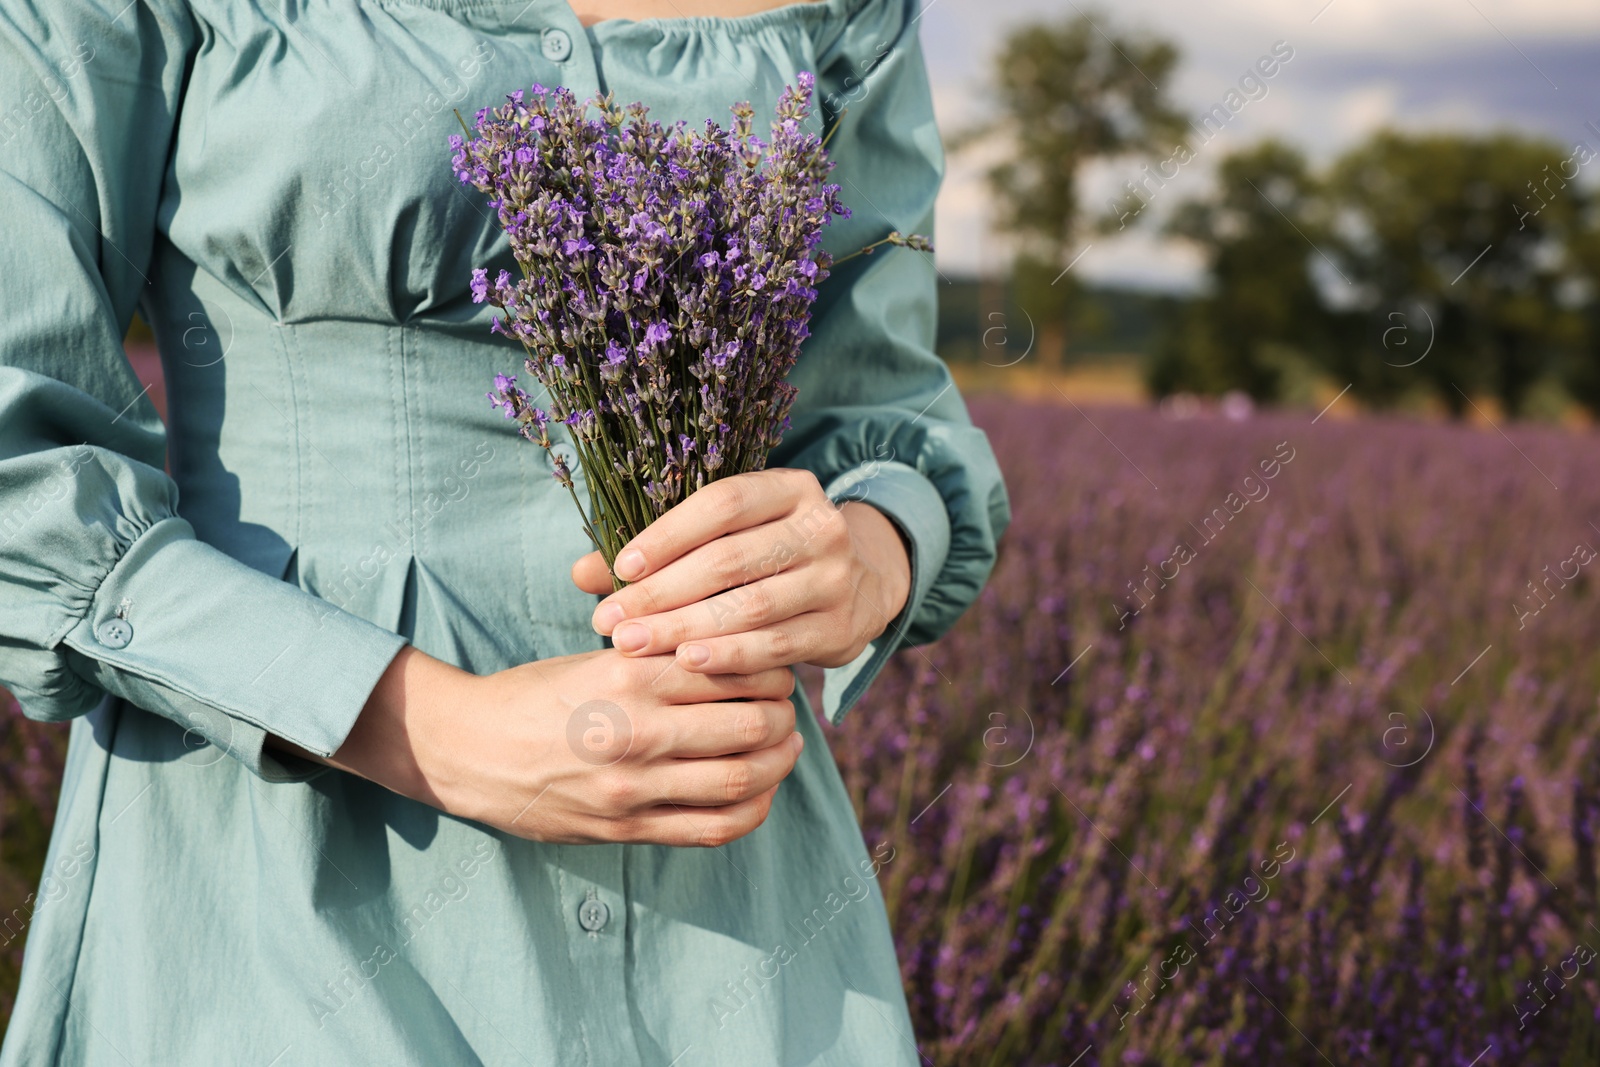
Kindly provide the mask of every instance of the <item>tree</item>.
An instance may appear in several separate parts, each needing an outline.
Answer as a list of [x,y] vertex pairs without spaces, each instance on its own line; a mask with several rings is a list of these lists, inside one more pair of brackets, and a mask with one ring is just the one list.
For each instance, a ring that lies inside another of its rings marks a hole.
[[1076,254],[1084,225],[1078,197],[1078,176],[1087,161],[1109,157],[1166,154],[1181,140],[1187,122],[1162,89],[1178,61],[1177,49],[1166,41],[1101,30],[1103,16],[1087,12],[1056,23],[1028,23],[1007,36],[994,69],[1001,116],[981,134],[1007,134],[1012,148],[1011,158],[990,170],[988,177],[998,203],[1000,228],[1019,237],[1020,249],[1014,272],[1020,300],[1041,319],[1041,352],[1046,360],[1058,363],[1064,353],[1066,326],[1078,292],[1074,278],[1064,273]]
[[1281,142],[1272,139],[1221,160],[1214,192],[1207,198],[1186,201],[1175,210],[1165,232],[1197,245],[1209,270],[1209,291],[1189,304],[1163,342],[1150,368],[1149,383],[1156,396],[1183,390],[1213,394],[1238,387],[1262,402],[1280,398],[1286,357],[1297,350],[1307,358],[1326,346],[1329,322],[1309,266],[1325,233],[1319,186],[1299,151]]
[[1569,393],[1592,414],[1600,417],[1600,196],[1591,194],[1579,201],[1577,222],[1569,250],[1569,261],[1575,277],[1574,289],[1577,297],[1575,312],[1580,337],[1563,369],[1563,380]]
[[[1379,322],[1416,308],[1430,328],[1432,350],[1410,370],[1433,385],[1453,414],[1461,416],[1473,390],[1489,389],[1513,415],[1523,411],[1531,385],[1554,367],[1553,355],[1571,330],[1571,317],[1560,314],[1558,295],[1569,277],[1562,252],[1571,238],[1580,199],[1569,179],[1578,172],[1568,154],[1553,143],[1507,134],[1474,137],[1382,131],[1338,160],[1329,183],[1330,208],[1339,225],[1330,249],[1353,284],[1357,306]],[[1359,384],[1390,380],[1371,373],[1370,362],[1403,363],[1377,345],[1357,356],[1346,352],[1344,370]]]

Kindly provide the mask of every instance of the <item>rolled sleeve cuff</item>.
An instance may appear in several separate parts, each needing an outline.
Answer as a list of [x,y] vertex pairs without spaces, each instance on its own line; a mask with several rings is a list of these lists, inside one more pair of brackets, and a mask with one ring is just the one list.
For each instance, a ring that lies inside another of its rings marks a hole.
[[827,494],[837,505],[852,501],[866,502],[888,516],[910,543],[911,586],[905,606],[887,628],[850,663],[823,671],[822,710],[832,724],[838,725],[895,651],[906,646],[906,627],[915,616],[945,564],[951,546],[951,524],[943,498],[932,482],[910,465],[895,461],[869,461],[842,474],[824,487]]
[[189,522],[172,516],[155,523],[134,541],[99,586],[88,611],[56,639],[84,658],[73,666],[102,689],[169,718],[238,760],[267,780],[302,780],[321,767],[263,748],[269,732],[317,755],[329,756],[340,747],[384,671],[406,639],[288,583],[263,573],[194,538]]

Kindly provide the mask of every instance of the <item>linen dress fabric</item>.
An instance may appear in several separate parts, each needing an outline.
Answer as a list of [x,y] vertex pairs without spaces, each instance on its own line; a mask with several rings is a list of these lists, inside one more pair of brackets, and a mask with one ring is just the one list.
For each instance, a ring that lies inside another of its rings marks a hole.
[[[825,245],[840,256],[896,230],[928,233],[943,163],[911,0],[820,0],[745,17],[603,22],[586,29],[562,0],[288,0],[0,0],[0,670],[30,718],[72,722],[68,763],[41,890],[11,913],[29,927],[24,974],[0,1065],[265,1064],[907,1065],[919,1062],[878,881],[893,864],[917,863],[889,841],[865,842],[816,716],[795,693],[805,751],[759,830],[720,849],[534,843],[444,814],[358,778],[263,748],[268,732],[322,755],[337,750],[382,672],[405,642],[477,674],[603,646],[568,567],[590,547],[543,451],[519,439],[484,395],[496,372],[519,368],[522,350],[487,330],[494,312],[469,298],[471,268],[515,268],[483,197],[457,183],[447,142],[458,121],[535,82],[647,102],[655,119],[725,122],[738,99],[766,115],[800,70],[818,74],[818,131],[848,109],[829,146],[851,218],[830,226]],[[937,638],[978,594],[1010,512],[994,457],[932,350],[936,276],[925,255],[889,248],[844,264],[823,285],[799,365],[793,425],[770,464],[813,470],[834,499],[862,498],[887,513],[912,543],[913,592],[900,618],[852,664],[826,672],[822,712],[837,724],[894,650]],[[164,427],[125,359],[120,340],[137,307],[156,330],[170,401]]]

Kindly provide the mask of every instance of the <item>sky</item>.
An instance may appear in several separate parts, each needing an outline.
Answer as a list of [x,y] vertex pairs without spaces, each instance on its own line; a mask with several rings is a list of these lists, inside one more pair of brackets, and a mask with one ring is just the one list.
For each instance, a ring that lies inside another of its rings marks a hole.
[[[1017,25],[1087,13],[1103,31],[1151,33],[1176,43],[1182,55],[1168,92],[1178,106],[1195,115],[1217,104],[1254,62],[1284,41],[1294,55],[1268,83],[1266,97],[1249,102],[1218,137],[1203,146],[1125,236],[1089,237],[1074,269],[1090,282],[1172,290],[1191,290],[1201,279],[1201,264],[1192,249],[1153,233],[1171,204],[1206,192],[1217,159],[1264,136],[1277,136],[1299,146],[1315,162],[1327,161],[1381,127],[1481,132],[1503,128],[1548,137],[1569,148],[1581,141],[1600,151],[1600,0],[1208,0],[1128,0],[1100,7],[1069,0],[925,0],[921,34],[941,129],[947,136],[981,123],[991,107],[984,88],[1002,39]],[[951,155],[937,210],[936,241],[939,268],[946,274],[1003,273],[1011,253],[992,227],[984,170],[1005,148],[993,143]],[[1103,205],[1133,169],[1099,164],[1081,177],[1088,204]]]

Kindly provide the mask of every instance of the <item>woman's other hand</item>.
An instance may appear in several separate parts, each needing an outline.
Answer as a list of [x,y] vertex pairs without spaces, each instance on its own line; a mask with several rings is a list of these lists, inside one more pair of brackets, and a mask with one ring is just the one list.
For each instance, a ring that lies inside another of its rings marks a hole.
[[893,522],[871,505],[853,500],[836,507],[809,471],[775,469],[724,478],[699,489],[635,537],[616,558],[617,575],[632,584],[615,592],[599,552],[582,557],[572,570],[575,583],[587,592],[607,595],[594,611],[593,626],[627,657],[652,657],[673,653],[686,671],[707,674],[750,674],[801,662],[831,668],[849,663],[902,611],[911,587],[908,548]]
[[[482,677],[458,669],[406,645],[382,677],[342,747],[324,762],[446,811],[530,839],[560,843],[625,842],[717,847],[753,831],[765,820],[780,782],[793,768],[804,743],[795,726],[792,671],[775,669],[747,675],[711,675],[686,671],[669,656],[627,657],[611,649],[538,661]],[[319,758],[274,738],[276,746],[310,759]]]

